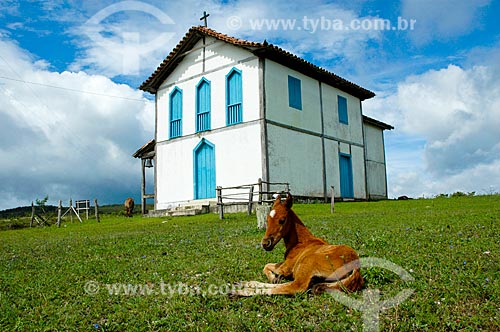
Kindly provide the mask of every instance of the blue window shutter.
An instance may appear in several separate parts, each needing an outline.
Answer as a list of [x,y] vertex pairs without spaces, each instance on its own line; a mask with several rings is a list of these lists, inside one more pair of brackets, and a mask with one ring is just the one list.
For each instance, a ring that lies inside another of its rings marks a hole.
[[210,119],[211,107],[211,99],[210,82],[203,77],[196,87],[196,132],[206,131],[211,129]]
[[233,67],[226,77],[226,124],[229,125],[240,123],[243,121],[242,114],[242,78],[241,71]]
[[289,102],[289,106],[299,110],[302,110],[301,89],[301,81],[298,79],[289,75],[288,78],[288,88]]
[[170,117],[169,124],[169,138],[173,138],[177,137],[182,136],[182,90],[176,87],[171,93],[169,99],[170,109],[169,113]]
[[348,124],[348,117],[347,100],[345,97],[339,96],[338,97],[338,110],[339,122],[341,123]]

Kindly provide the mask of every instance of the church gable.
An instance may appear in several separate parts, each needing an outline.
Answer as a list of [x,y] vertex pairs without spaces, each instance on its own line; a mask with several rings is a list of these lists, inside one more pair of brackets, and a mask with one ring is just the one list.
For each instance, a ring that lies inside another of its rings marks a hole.
[[206,45],[210,45],[206,41],[207,37],[215,39],[248,51],[260,58],[265,58],[271,60],[300,72],[317,80],[323,82],[346,92],[363,100],[371,98],[375,96],[373,92],[363,88],[339,76],[309,62],[295,55],[265,41],[262,43],[249,41],[232,37],[215,31],[206,27],[196,26],[190,29],[184,37],[152,74],[140,87],[140,89],[154,94],[162,83],[183,60],[185,56],[189,54],[192,49],[196,49],[195,45],[205,38]]

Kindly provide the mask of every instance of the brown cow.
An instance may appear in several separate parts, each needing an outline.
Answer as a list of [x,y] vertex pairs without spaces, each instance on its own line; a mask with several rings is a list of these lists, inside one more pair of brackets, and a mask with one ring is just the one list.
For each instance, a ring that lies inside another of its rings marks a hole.
[[132,217],[134,208],[134,202],[133,198],[130,198],[130,197],[126,199],[124,204],[125,208],[125,212],[126,216],[131,217]]

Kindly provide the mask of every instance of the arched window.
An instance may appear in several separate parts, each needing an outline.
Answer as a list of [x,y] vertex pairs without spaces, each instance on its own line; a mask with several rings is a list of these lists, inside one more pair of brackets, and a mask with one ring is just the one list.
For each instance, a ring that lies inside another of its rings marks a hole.
[[169,139],[182,136],[182,90],[177,87],[170,93],[169,100]]
[[210,118],[211,106],[211,98],[210,81],[204,78],[202,78],[196,87],[196,132],[200,132],[212,129],[211,128],[211,122]]
[[243,121],[242,114],[242,78],[241,71],[233,67],[230,72],[226,76],[226,124],[229,125],[240,123]]

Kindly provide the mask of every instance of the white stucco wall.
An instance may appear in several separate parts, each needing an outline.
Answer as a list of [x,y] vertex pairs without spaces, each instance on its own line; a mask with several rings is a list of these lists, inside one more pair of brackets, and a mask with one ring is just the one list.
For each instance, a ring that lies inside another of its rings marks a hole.
[[[262,177],[261,134],[259,118],[260,114],[258,59],[249,52],[237,47],[218,41],[212,45],[213,38],[206,38],[207,45],[205,55],[205,71],[203,71],[203,49],[196,50],[186,55],[184,60],[178,65],[161,86],[157,93],[156,154],[156,209],[165,209],[194,198],[194,177],[193,150],[203,137],[215,146],[216,185],[225,187],[257,182],[258,178]],[[228,127],[226,125],[226,76],[234,67],[241,71],[242,79],[242,103],[243,123]],[[196,104],[196,86],[202,78],[209,80],[211,89],[211,130],[195,134]],[[169,139],[169,95],[176,87],[180,88],[183,94],[182,137]],[[193,49],[202,46],[201,40]]]
[[380,128],[367,123],[365,123],[364,126],[365,142],[365,146],[367,155],[366,156],[367,160],[375,161],[378,162],[385,163],[384,141],[383,138],[383,130]]
[[[287,181],[291,183],[291,188],[297,195],[322,197],[324,193],[321,135],[321,107],[323,107],[323,121],[324,129],[326,188],[329,194],[330,186],[334,185],[339,196],[340,194],[339,151],[351,155],[353,171],[353,186],[355,198],[366,199],[365,170],[363,143],[362,116],[360,106],[360,100],[338,89],[318,81],[267,59],[265,63],[266,113],[266,118],[285,127],[289,126],[298,129],[299,131],[268,125],[269,157],[269,174],[271,181]],[[288,91],[288,74],[301,80],[302,98],[302,110],[297,110],[289,106]],[[339,122],[337,95],[347,98],[348,116],[348,126]]]
[[[277,63],[266,59],[265,65],[266,110],[266,118],[283,124],[319,133],[321,133],[321,121],[319,87],[318,81]],[[302,100],[302,111],[289,106],[288,89],[288,75],[298,78],[301,82]]]
[[[362,125],[362,116],[360,108],[360,100],[357,98],[326,84],[322,84],[323,111],[324,113],[324,131],[325,135],[341,140],[345,140],[352,143],[363,144]],[[347,99],[348,117],[348,125],[340,123],[338,115],[338,97],[339,95]]]
[[363,147],[351,145],[351,155],[353,175],[353,180],[354,198],[365,199],[367,198],[366,193],[365,168],[364,151]]
[[351,155],[351,160],[353,176],[353,183],[354,197],[357,199],[366,199],[365,168],[363,148],[358,146],[353,145],[328,139],[325,139],[325,145],[326,177],[328,194],[331,186],[334,186],[335,190],[335,197],[341,197],[340,180],[340,175],[339,154],[341,153]]
[[[168,77],[157,92],[156,153],[156,209],[164,209],[194,198],[193,150],[203,137],[215,145],[216,163],[216,185],[225,187],[253,183],[263,176],[264,160],[262,153],[261,137],[260,104],[259,59],[244,49],[207,37],[205,56],[202,48],[190,52]],[[321,95],[323,104],[326,186],[329,195],[330,186],[334,185],[338,196],[340,195],[339,152],[350,154],[352,159],[354,195],[361,200],[367,197],[362,119],[359,99],[270,60],[265,59],[265,110],[267,119],[280,125],[267,124],[268,158],[268,180],[275,182],[289,182],[292,192],[300,196],[324,197],[321,125]],[[226,76],[233,67],[241,70],[243,93],[243,124],[226,127]],[[211,83],[211,130],[195,134],[195,106],[196,86],[203,77]],[[183,92],[183,136],[169,140],[169,95],[176,86]],[[302,111],[288,106],[288,74],[301,80]],[[349,125],[341,124],[338,119],[337,100],[339,94],[347,99]],[[379,143],[376,137],[373,147],[367,147],[368,155],[374,154],[373,159],[379,160]],[[368,176],[380,176],[380,165],[367,164]],[[378,191],[378,184],[382,179],[375,179],[374,190]],[[366,140],[376,135],[368,130]],[[193,49],[202,46],[201,40]],[[206,65],[203,72],[203,57]]]
[[267,132],[268,132],[269,178],[271,182],[289,182],[292,193],[299,196],[304,196],[323,197],[322,155],[321,138],[316,136],[308,135],[295,131],[271,125],[268,125]]
[[203,138],[215,145],[216,171],[216,185],[224,187],[255,183],[262,177],[260,125],[257,121],[249,125],[241,124],[227,130],[220,130],[213,132],[207,132],[202,135],[194,135],[176,140],[169,141],[157,145],[158,179],[156,196],[157,200],[156,209],[165,209],[176,205],[182,202],[194,199],[194,172],[193,151]]
[[334,186],[335,192],[335,196],[340,196],[340,182],[339,159],[339,145],[337,141],[329,140],[325,140],[325,153],[326,175],[326,180],[328,195],[330,195],[330,190],[331,186]]
[[367,172],[367,189],[369,198],[376,199],[382,199],[387,198],[387,186],[384,144],[383,135],[383,131],[381,128],[365,123],[364,128],[365,141]]

